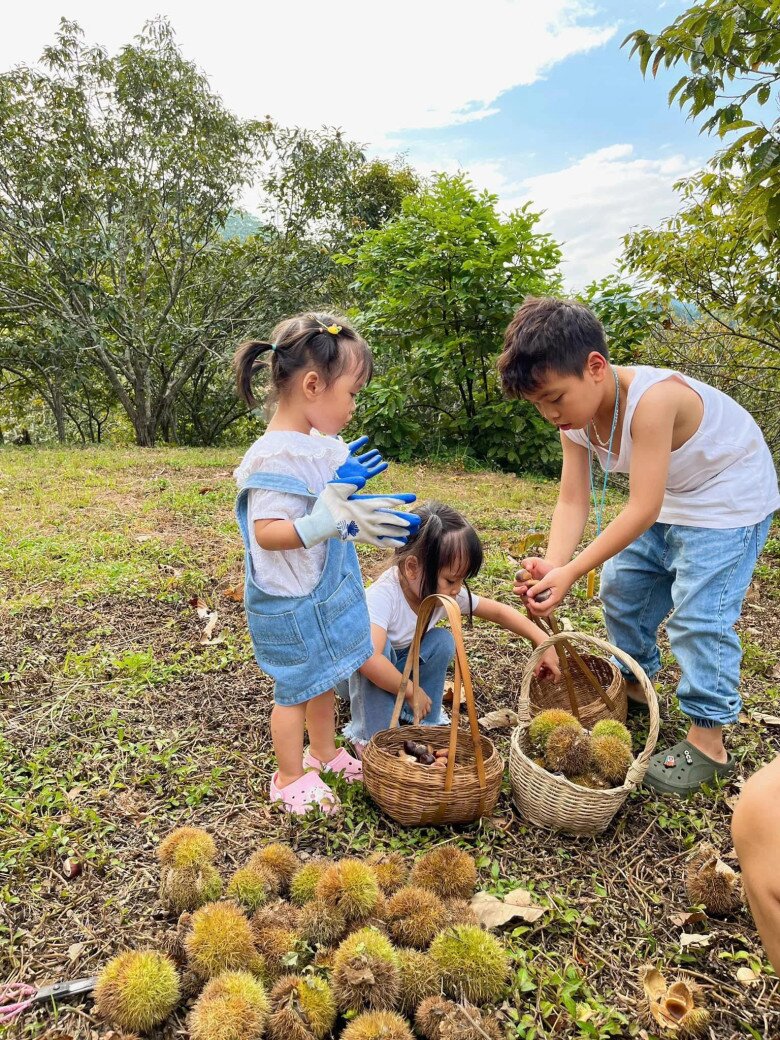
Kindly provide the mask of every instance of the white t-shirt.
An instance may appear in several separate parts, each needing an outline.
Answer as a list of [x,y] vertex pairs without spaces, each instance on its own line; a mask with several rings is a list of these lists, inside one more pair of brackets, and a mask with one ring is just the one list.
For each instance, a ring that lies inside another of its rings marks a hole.
[[[407,649],[412,642],[417,621],[417,616],[406,599],[400,584],[398,567],[394,566],[383,572],[380,576],[366,591],[366,600],[371,623],[386,630],[389,642],[395,651]],[[469,594],[463,587],[455,598],[463,614],[469,614]],[[444,608],[439,606],[433,612],[429,627],[435,626],[445,615]],[[471,611],[475,611],[479,601],[479,597],[471,594]]]
[[[254,580],[262,589],[270,594],[287,598],[308,595],[315,587],[325,566],[327,543],[320,543],[309,549],[265,550],[256,542],[254,531],[254,520],[284,519],[295,520],[311,512],[314,502],[297,495],[263,489],[254,489],[249,493],[248,512],[250,547]],[[289,431],[266,432],[250,448],[233,474],[239,487],[255,472],[284,475],[299,478],[314,494],[319,494],[349,454],[348,445],[339,438],[324,436],[313,430],[310,435]]]
[[[629,385],[618,457],[611,461],[610,472],[630,473],[633,444],[631,426],[635,409],[645,392],[653,386],[669,379],[677,379],[695,391],[703,403],[703,415],[698,429],[687,442],[671,453],[665,494],[657,522],[675,525],[720,529],[751,526],[760,522],[780,507],[777,478],[771,455],[759,427],[750,414],[729,396],[712,386],[675,371],[646,366],[630,366],[635,376]],[[588,444],[587,430],[564,431],[566,437],[585,448]],[[591,447],[604,470],[607,463],[608,452],[597,444]]]

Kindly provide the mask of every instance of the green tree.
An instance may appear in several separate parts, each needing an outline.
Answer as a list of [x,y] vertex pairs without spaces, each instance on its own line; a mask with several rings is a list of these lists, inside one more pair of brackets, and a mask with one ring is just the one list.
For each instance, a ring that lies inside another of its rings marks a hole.
[[777,418],[780,408],[780,283],[777,272],[777,252],[757,242],[751,234],[754,216],[738,176],[707,171],[677,184],[683,200],[680,211],[655,229],[642,228],[626,236],[624,256],[625,269],[645,282],[645,299],[664,310],[664,319],[660,328],[656,325],[651,343],[652,360],[679,367],[733,394],[758,418],[775,447],[780,447]]
[[437,447],[464,452],[479,460],[518,469],[548,468],[557,454],[557,437],[529,410],[502,398],[494,365],[506,325],[525,294],[557,291],[560,251],[552,239],[534,229],[539,217],[527,205],[503,217],[498,213],[496,196],[477,192],[466,177],[438,175],[422,193],[405,198],[399,215],[377,230],[366,231],[356,252],[342,260],[354,267],[356,287],[364,304],[360,320],[376,351],[379,374],[362,397],[361,418],[377,443],[396,455],[429,452]]
[[230,114],[194,65],[183,58],[166,21],[150,22],[135,42],[110,59],[102,50],[86,46],[78,26],[62,21],[56,45],[45,50],[40,68],[20,67],[0,77],[0,336],[15,338],[22,328],[34,342],[43,343],[53,328],[69,330],[68,337],[100,367],[133,426],[138,444],[152,445],[168,417],[175,398],[215,339],[244,317],[260,296],[263,268],[271,268],[274,259],[255,248],[252,287],[237,293],[233,267],[212,258],[228,248],[221,232],[241,190],[249,183],[271,127],[242,121]]
[[640,363],[644,347],[653,331],[664,318],[664,310],[656,301],[641,296],[634,287],[613,275],[589,284],[581,295],[582,301],[592,309],[604,327],[609,347],[611,360],[617,364]]
[[[776,234],[780,223],[780,91],[780,2],[776,0],[704,0],[695,4],[657,35],[638,28],[624,40],[632,43],[631,54],[638,54],[643,75],[649,67],[654,77],[661,66],[673,67],[683,63],[688,67],[669,92],[669,103],[676,101],[694,117],[706,115],[701,129],[731,140],[715,161],[715,168],[725,172],[737,167],[745,174],[741,186],[744,197],[744,212],[750,215],[749,234],[760,240]],[[772,112],[770,120],[761,121],[758,110]]]

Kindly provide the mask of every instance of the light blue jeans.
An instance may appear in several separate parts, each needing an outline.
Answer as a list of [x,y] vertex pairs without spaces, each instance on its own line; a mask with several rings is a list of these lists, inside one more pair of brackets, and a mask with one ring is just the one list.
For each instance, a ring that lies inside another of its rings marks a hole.
[[[393,712],[396,696],[378,687],[359,672],[355,672],[349,679],[349,696],[352,720],[343,728],[344,735],[351,740],[366,744],[374,733],[388,728]],[[420,652],[420,683],[431,700],[431,708],[421,725],[439,725],[448,722],[447,714],[442,711],[444,684],[448,668],[454,657],[455,650],[453,637],[449,630],[432,628],[423,636]],[[404,669],[410,648],[396,652],[387,640],[383,653],[400,671]],[[404,703],[401,714],[401,722],[413,723],[413,714],[408,704]]]
[[600,594],[610,641],[635,658],[651,678],[662,667],[656,638],[660,624],[671,611],[666,625],[671,648],[682,672],[677,692],[681,710],[698,726],[710,728],[736,722],[741,708],[739,683],[742,648],[734,628],[757,561],[767,539],[773,516],[753,526],[725,529],[712,529],[657,523],[603,566]]

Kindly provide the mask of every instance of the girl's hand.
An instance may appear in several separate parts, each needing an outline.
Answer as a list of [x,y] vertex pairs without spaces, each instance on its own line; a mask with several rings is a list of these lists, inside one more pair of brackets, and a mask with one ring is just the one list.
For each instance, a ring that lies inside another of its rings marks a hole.
[[432,706],[432,701],[421,686],[414,686],[410,680],[407,684],[405,699],[413,713],[414,723],[416,725],[429,714]]
[[560,664],[556,650],[552,647],[547,650],[533,672],[537,679],[542,679],[549,676],[555,683],[559,682],[561,678]]
[[364,436],[349,444],[350,454],[337,470],[332,482],[352,484],[358,490],[362,489],[368,481],[388,468],[388,463],[384,461],[381,455],[376,448],[362,454],[357,454],[359,450],[367,444],[369,438]]
[[525,597],[531,583],[530,579],[537,581],[544,577],[549,571],[553,569],[553,565],[546,560],[538,557],[531,557],[523,560],[521,569],[515,574],[515,580],[514,593],[519,596]]
[[[575,579],[567,567],[559,567],[548,570],[545,576],[529,588],[525,597],[529,610],[536,616],[547,616],[562,602]],[[549,595],[540,602],[539,597],[549,589]]]

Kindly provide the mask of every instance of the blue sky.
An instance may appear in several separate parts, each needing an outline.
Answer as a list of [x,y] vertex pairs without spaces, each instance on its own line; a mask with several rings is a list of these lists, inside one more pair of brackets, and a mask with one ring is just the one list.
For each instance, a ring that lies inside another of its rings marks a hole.
[[619,44],[632,28],[659,29],[689,5],[672,0],[661,4],[611,0],[427,0],[395,0],[391,6],[356,0],[256,0],[254,5],[225,0],[217,7],[202,0],[135,0],[134,5],[106,5],[104,0],[39,0],[6,12],[0,47],[0,68],[35,59],[54,35],[60,14],[80,22],[89,40],[113,50],[130,40],[146,19],[162,13],[172,21],[184,53],[204,69],[228,105],[244,117],[271,115],[287,125],[339,126],[378,156],[403,153],[421,172],[467,170],[476,184],[497,193],[506,210],[529,199],[546,213],[541,224],[563,244],[565,282],[574,289],[613,271],[622,236],[635,225],[656,224],[677,209],[673,181],[702,166],[717,146],[665,100],[674,71],[646,80]]

